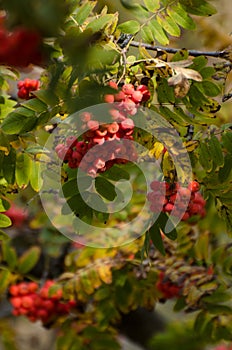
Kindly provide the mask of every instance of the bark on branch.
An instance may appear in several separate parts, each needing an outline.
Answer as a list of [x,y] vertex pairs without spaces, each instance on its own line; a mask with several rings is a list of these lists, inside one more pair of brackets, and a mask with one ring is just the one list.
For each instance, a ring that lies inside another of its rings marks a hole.
[[[205,51],[191,50],[187,50],[190,56],[196,57],[199,56],[207,56],[211,57],[228,59],[231,54],[229,50],[227,49],[226,49],[222,51]],[[164,51],[168,53],[174,54],[180,51],[181,51],[181,49],[165,47],[163,46],[157,46],[145,43],[143,43],[135,41],[131,41],[130,44],[130,46],[137,47],[144,47],[149,50],[158,51]]]

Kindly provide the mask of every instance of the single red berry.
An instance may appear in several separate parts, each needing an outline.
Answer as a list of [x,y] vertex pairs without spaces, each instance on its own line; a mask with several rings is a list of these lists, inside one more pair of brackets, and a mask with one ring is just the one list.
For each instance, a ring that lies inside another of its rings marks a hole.
[[155,180],[151,182],[150,186],[153,191],[159,191],[160,190],[161,182],[156,180]]
[[113,94],[106,94],[104,97],[104,101],[107,103],[113,103],[115,99]]
[[131,84],[124,84],[122,87],[122,91],[127,95],[132,95],[134,91],[134,86]]
[[206,202],[200,193],[196,192],[194,193],[195,195],[193,201],[195,203],[199,204],[203,206],[205,206]]
[[189,213],[187,212],[185,212],[181,219],[183,221],[187,221],[190,217]]
[[107,131],[112,134],[114,134],[118,132],[119,128],[119,127],[118,123],[114,122],[111,124],[107,125]]
[[88,129],[93,130],[91,131],[96,130],[99,128],[99,124],[98,121],[94,120],[91,120],[87,122],[87,125]]
[[192,181],[188,186],[188,187],[191,192],[195,192],[199,191],[200,187],[200,184],[196,181]]
[[9,293],[13,296],[17,296],[19,294],[19,290],[18,285],[11,285],[9,288]]
[[95,131],[95,136],[96,134],[98,138],[98,135],[100,137],[104,137],[107,133],[107,129],[103,128],[103,125],[101,125],[99,129]]
[[188,188],[180,187],[178,191],[178,195],[184,200],[186,199],[186,200],[190,199],[191,195],[191,192]]
[[33,300],[30,295],[26,295],[28,296],[23,296],[21,302],[22,307],[26,308],[27,309],[31,308],[33,305]]
[[70,136],[66,138],[66,145],[69,147],[75,146],[73,145],[77,142],[77,138],[74,136]]
[[125,119],[125,120],[120,123],[120,125],[121,129],[125,130],[128,129],[134,129],[134,121],[132,119],[128,118]]
[[124,92],[123,91],[119,91],[118,93],[114,95],[114,98],[115,102],[120,102],[124,100],[125,100],[126,96]]
[[91,113],[87,112],[82,112],[80,117],[83,122],[87,122],[91,120],[92,116]]
[[10,298],[10,301],[12,305],[16,308],[17,308],[21,307],[21,303],[22,301],[21,297],[14,297]]
[[132,95],[132,100],[136,103],[138,103],[142,101],[143,95],[141,91],[134,91]]
[[105,165],[105,161],[103,159],[99,158],[96,160],[95,160],[93,164],[95,168],[96,167],[98,169],[100,169],[104,167]]
[[110,87],[114,89],[118,90],[118,86],[116,82],[110,81],[109,84]]
[[170,212],[173,210],[174,206],[172,203],[167,203],[164,207],[164,211],[169,213]]
[[109,112],[112,117],[112,119],[119,122],[125,120],[126,118],[122,112],[116,109],[111,109]]
[[142,101],[145,102],[149,100],[151,96],[150,91],[149,91],[147,86],[145,85],[139,85],[136,90],[142,92],[143,96]]
[[38,284],[35,282],[29,282],[28,285],[28,291],[32,293],[37,291],[38,289]]
[[21,295],[25,295],[28,294],[28,284],[23,282],[18,285],[19,290],[19,294]]

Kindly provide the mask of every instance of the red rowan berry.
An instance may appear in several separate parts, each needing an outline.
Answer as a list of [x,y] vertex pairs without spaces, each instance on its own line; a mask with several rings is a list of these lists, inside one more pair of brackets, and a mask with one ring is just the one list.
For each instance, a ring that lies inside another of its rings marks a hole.
[[195,192],[199,191],[200,187],[200,184],[196,181],[192,181],[188,186],[188,187],[191,192]]

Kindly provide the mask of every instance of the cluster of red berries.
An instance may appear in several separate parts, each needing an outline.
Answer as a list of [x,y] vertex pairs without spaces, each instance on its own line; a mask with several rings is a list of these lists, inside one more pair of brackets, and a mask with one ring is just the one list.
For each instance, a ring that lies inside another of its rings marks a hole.
[[35,64],[41,64],[42,60],[41,48],[42,42],[42,38],[39,33],[22,27],[16,28],[13,32],[9,32],[4,26],[4,18],[0,22],[0,64],[19,67],[27,67],[30,63]]
[[27,100],[33,98],[34,96],[30,93],[33,91],[34,91],[38,90],[40,86],[40,81],[27,78],[22,81],[19,81],[17,85],[18,89],[18,94],[17,94],[19,98]]
[[140,103],[146,101],[150,98],[150,93],[146,85],[139,85],[136,91],[132,84],[124,84],[119,92],[116,83],[111,82],[109,85],[116,90],[116,93],[111,95],[104,95],[105,102],[114,103],[109,112],[114,122],[110,123],[101,123],[93,119],[93,115],[88,112],[82,113],[81,118],[82,123],[81,128],[83,130],[82,141],[78,141],[75,136],[70,136],[66,138],[65,143],[58,144],[55,149],[59,158],[68,164],[70,168],[75,168],[79,167],[93,177],[100,172],[104,172],[115,164],[123,164],[129,161],[135,161],[137,158],[136,150],[132,142],[133,138],[134,123],[132,119],[127,117],[135,114]]
[[165,276],[164,272],[160,272],[159,275],[158,280],[156,284],[156,287],[161,294],[163,299],[169,299],[173,298],[178,297],[180,296],[181,286],[178,285],[169,280],[169,278]]
[[38,284],[34,282],[22,282],[18,284],[11,285],[9,289],[10,296],[10,301],[13,307],[12,313],[16,316],[23,315],[27,317],[30,321],[34,322],[40,320],[45,324],[56,316],[68,314],[72,308],[76,306],[76,301],[61,302],[62,296],[62,291],[63,290],[59,289],[54,293],[50,296],[49,293],[49,289],[53,286],[55,282],[49,279],[40,289]]
[[111,94],[106,94],[104,97],[104,101],[107,103],[117,103],[117,107],[116,111],[111,111],[112,116],[114,117],[114,112],[117,119],[122,115],[123,116],[131,115],[135,115],[140,104],[149,100],[151,95],[149,90],[146,85],[139,85],[136,89],[133,84],[125,84],[119,89],[118,85],[114,82],[110,82],[109,85],[112,89],[116,90],[116,92]]
[[219,345],[212,350],[232,350],[232,344],[229,345],[228,343],[228,345],[224,344],[220,344],[222,345]]
[[[157,213],[160,207],[160,203],[162,202],[162,211],[164,212],[171,213],[174,208],[175,201],[178,199],[178,208],[180,209],[185,208],[185,203],[186,199],[190,198],[187,209],[183,216],[181,220],[184,221],[188,220],[191,217],[197,215],[203,218],[206,214],[205,206],[206,202],[199,191],[200,187],[199,183],[196,181],[192,181],[187,188],[182,187],[177,183],[170,184],[166,182],[162,182],[154,180],[150,186],[153,192],[149,192],[147,196],[148,200],[151,202],[150,209],[153,212]],[[162,190],[165,190],[165,197],[163,194]]]

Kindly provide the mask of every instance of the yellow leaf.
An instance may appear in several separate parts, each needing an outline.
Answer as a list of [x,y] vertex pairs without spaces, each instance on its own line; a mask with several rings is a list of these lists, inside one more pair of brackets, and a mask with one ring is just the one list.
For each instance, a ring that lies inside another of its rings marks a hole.
[[153,146],[149,151],[149,156],[153,156],[157,159],[158,159],[162,156],[164,148],[164,145],[163,144],[159,142],[155,142]]
[[100,264],[102,265],[97,266],[97,271],[99,275],[101,280],[105,283],[107,284],[111,284],[112,282],[112,277],[111,266],[109,265],[104,265]]

